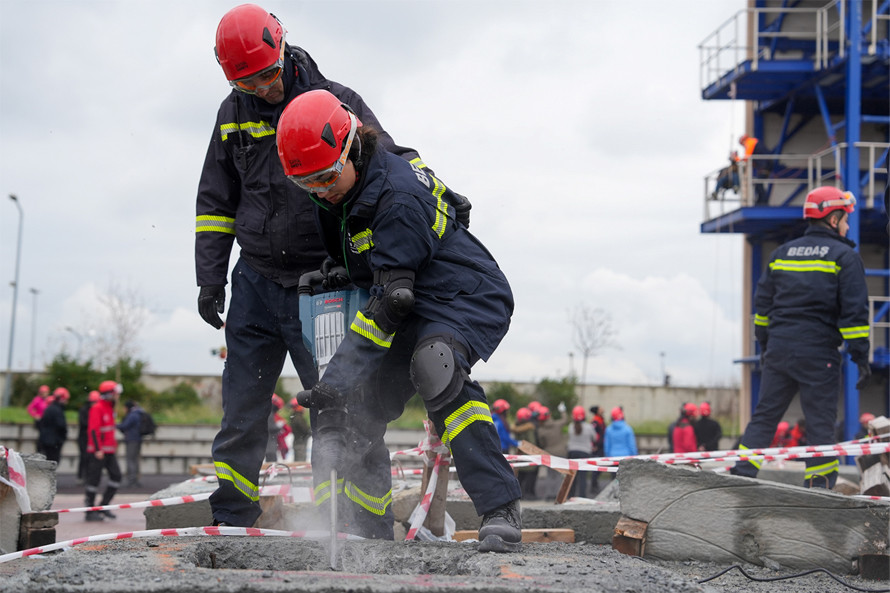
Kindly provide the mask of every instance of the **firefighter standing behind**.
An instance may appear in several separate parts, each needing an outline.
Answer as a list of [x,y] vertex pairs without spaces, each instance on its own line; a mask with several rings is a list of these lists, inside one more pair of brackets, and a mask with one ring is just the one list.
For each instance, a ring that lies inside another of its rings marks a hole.
[[[868,295],[862,260],[854,250],[855,244],[846,238],[849,213],[853,212],[856,201],[853,194],[826,185],[809,192],[802,212],[809,225],[804,236],[783,244],[773,252],[755,293],[755,333],[761,349],[762,375],[758,404],[741,440],[740,449],[761,448],[768,446],[792,398],[799,391],[807,428],[807,444],[812,445],[833,444],[842,357],[837,349],[846,341],[848,351],[859,371],[858,390],[864,388],[871,374],[868,360],[869,346]],[[805,487],[833,488],[837,479],[839,463],[836,457],[806,458]],[[753,477],[757,475],[761,461],[738,461],[730,473]]]
[[[326,88],[355,108],[362,120],[382,130],[375,116],[356,92],[324,77],[306,51],[285,43],[285,30],[276,17],[257,5],[247,4],[233,8],[222,18],[217,29],[215,51],[219,63],[233,89],[220,106],[198,188],[195,251],[199,314],[207,323],[218,329],[222,327],[229,259],[236,238],[240,247],[240,257],[232,273],[231,299],[225,326],[227,356],[222,379],[223,420],[212,450],[219,486],[210,499],[215,524],[251,527],[259,515],[258,478],[266,447],[271,397],[288,353],[306,390],[316,383],[318,375],[311,355],[304,345],[299,317],[298,277],[306,271],[319,269],[325,254],[316,229],[309,195],[285,179],[276,152],[275,131],[281,112],[291,99],[313,88]],[[396,146],[389,135],[381,131],[380,142],[389,149],[406,158],[418,157],[413,150]]]
[[[506,279],[488,250],[453,217],[453,210],[446,202],[451,192],[437,178],[395,156],[376,143],[376,134],[346,105],[326,91],[310,91],[293,100],[282,115],[278,133],[279,152],[284,169],[293,182],[314,193],[322,236],[331,256],[347,269],[351,282],[370,291],[370,299],[358,313],[307,402],[316,414],[312,458],[316,505],[324,506],[333,488],[343,491],[338,509],[346,531],[366,537],[393,539],[390,458],[383,439],[387,423],[401,415],[408,399],[418,392],[442,442],[450,448],[459,478],[482,518],[479,551],[518,551],[521,537],[518,481],[503,455],[483,389],[468,376],[475,361],[488,359],[508,330],[513,309],[513,295]],[[330,484],[331,469],[337,469],[338,484]]]
[[[122,475],[116,456],[117,442],[115,432],[115,425],[114,407],[122,390],[122,386],[114,381],[108,380],[102,382],[99,387],[100,399],[89,410],[87,451],[89,455],[87,465],[85,495],[86,507],[94,506],[103,469],[108,471],[108,481],[99,506],[108,505],[120,486]],[[86,521],[101,521],[106,517],[115,518],[114,514],[107,510],[103,511],[87,511],[85,517]]]

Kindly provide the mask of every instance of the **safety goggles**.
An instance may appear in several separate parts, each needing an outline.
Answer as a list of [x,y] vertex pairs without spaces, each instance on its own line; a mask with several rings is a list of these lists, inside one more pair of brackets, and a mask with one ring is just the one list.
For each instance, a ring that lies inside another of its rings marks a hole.
[[246,78],[230,81],[229,84],[236,90],[249,94],[255,94],[259,91],[268,89],[276,83],[280,79],[283,72],[283,59],[279,59],[275,64],[252,76]]
[[854,207],[856,203],[856,197],[850,192],[848,191],[843,193],[841,198],[832,200],[828,200],[818,203],[806,202],[804,205],[805,210],[817,210],[821,212],[828,208],[843,207],[846,212],[850,213],[854,211]]
[[350,120],[350,131],[339,159],[331,166],[319,171],[304,176],[296,175],[288,175],[288,178],[299,187],[309,192],[316,193],[326,191],[336,183],[340,176],[347,160],[357,129],[357,120],[355,114],[347,108]]

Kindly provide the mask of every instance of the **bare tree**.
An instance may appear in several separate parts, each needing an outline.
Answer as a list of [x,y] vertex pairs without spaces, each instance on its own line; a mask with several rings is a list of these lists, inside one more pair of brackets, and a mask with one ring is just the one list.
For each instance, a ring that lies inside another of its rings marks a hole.
[[104,310],[102,316],[101,331],[97,330],[93,342],[94,361],[103,366],[117,365],[116,380],[120,381],[120,360],[135,357],[138,350],[138,336],[148,319],[149,311],[140,292],[134,287],[111,281],[106,292],[98,295],[98,299]]
[[582,389],[586,382],[586,376],[588,360],[608,348],[621,349],[615,338],[617,333],[612,326],[612,316],[601,308],[593,308],[583,302],[575,307],[570,316],[570,321],[572,326],[574,346],[579,350],[583,358],[582,365],[581,381]]

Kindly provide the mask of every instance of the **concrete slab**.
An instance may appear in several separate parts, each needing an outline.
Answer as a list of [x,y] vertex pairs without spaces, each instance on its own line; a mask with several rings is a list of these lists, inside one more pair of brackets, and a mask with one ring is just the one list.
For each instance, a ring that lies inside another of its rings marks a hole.
[[[26,479],[26,487],[32,511],[44,511],[50,509],[56,492],[56,463],[52,461],[47,461],[43,455],[35,454],[23,454],[22,459],[25,465]],[[21,517],[21,511],[15,497],[13,489],[4,484],[0,484],[0,553],[7,553],[16,551],[18,542]],[[0,456],[0,473],[4,478],[9,479],[9,471],[5,457]]]
[[812,489],[640,460],[621,461],[618,477],[621,484],[621,512],[625,517],[647,523],[644,546],[644,557],[671,560],[695,559],[731,563],[744,562],[777,568],[813,569],[822,568],[842,575],[856,572],[859,556],[866,554],[886,554],[890,543],[890,503],[840,495],[823,489]]

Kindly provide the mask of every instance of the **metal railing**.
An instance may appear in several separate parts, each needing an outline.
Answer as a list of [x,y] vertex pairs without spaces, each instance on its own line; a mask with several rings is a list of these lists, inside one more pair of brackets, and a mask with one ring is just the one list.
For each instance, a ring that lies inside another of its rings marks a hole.
[[[870,332],[869,336],[870,350],[870,362],[875,362],[875,350],[878,345],[876,329],[890,330],[890,313],[887,312],[887,308],[890,307],[890,296],[869,296],[869,320]],[[888,345],[885,338],[880,345],[886,348]],[[880,308],[876,306],[876,303],[884,303]],[[879,316],[883,317],[885,321],[878,321]]]
[[[757,71],[760,60],[799,59],[799,50],[788,50],[772,51],[773,40],[814,40],[813,62],[816,68],[821,69],[828,67],[833,56],[844,57],[846,48],[845,20],[847,0],[832,0],[817,8],[756,7],[741,10],[723,23],[699,44],[700,56],[700,88],[705,89],[729,74],[738,74],[744,61],[751,61],[751,69]],[[876,53],[878,22],[888,19],[887,15],[877,14],[877,1],[873,0],[870,18],[871,36],[870,54]],[[786,26],[785,19],[791,21],[786,30],[770,30],[776,25]],[[755,24],[749,30],[747,22]]]

